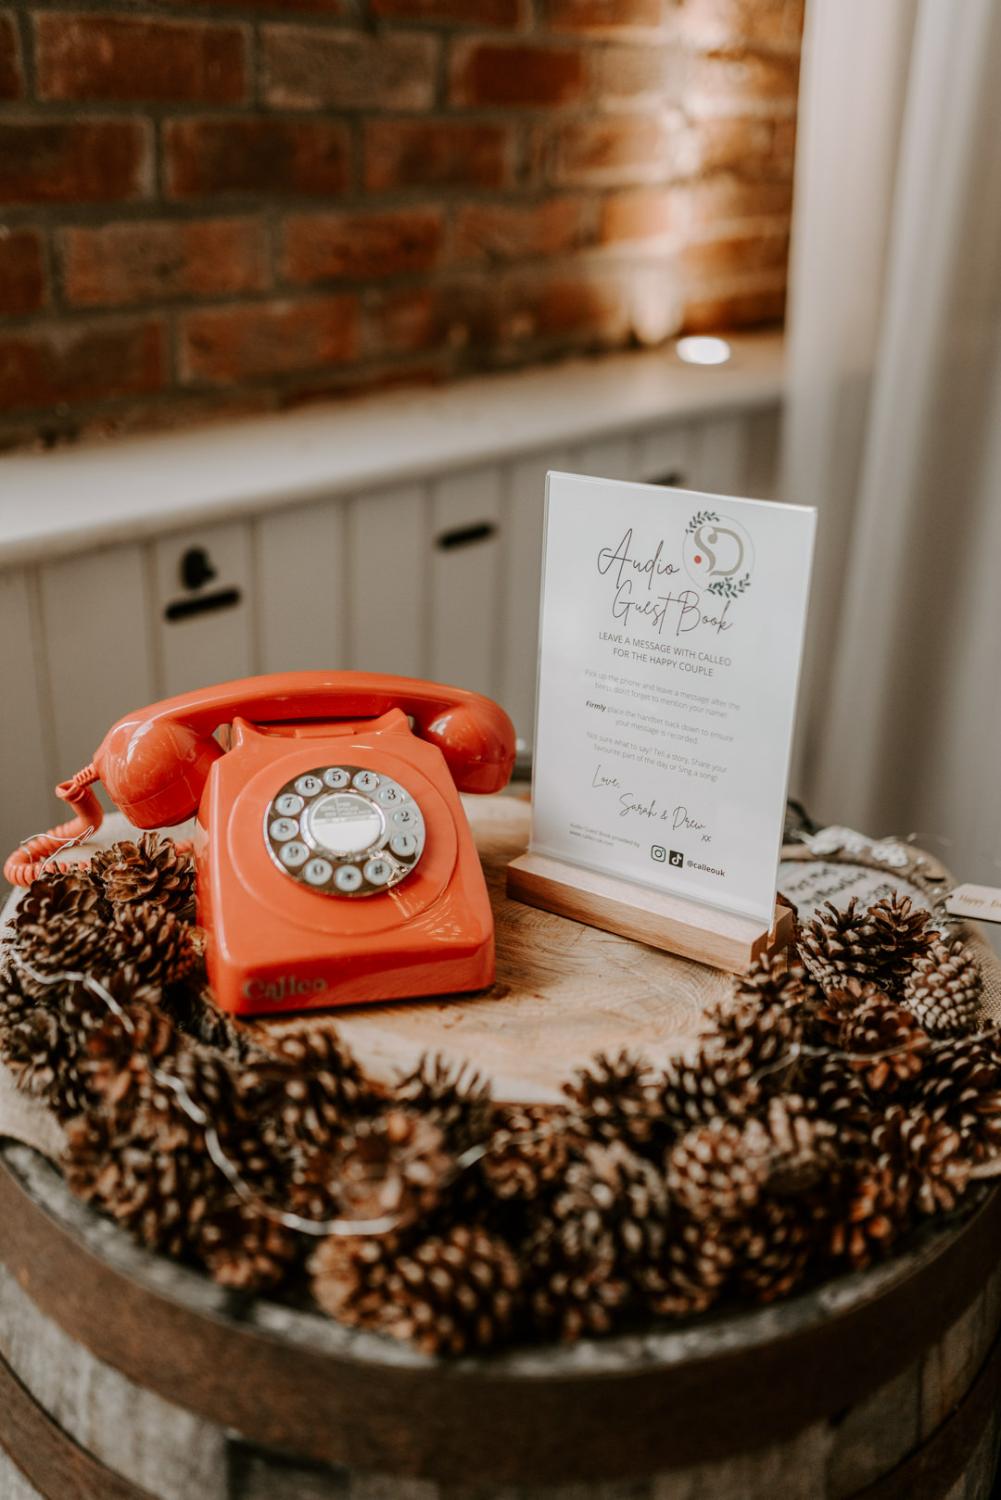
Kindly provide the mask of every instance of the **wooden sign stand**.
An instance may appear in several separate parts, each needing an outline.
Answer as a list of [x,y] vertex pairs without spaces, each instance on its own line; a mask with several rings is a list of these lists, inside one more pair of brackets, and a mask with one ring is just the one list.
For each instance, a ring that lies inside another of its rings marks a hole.
[[570,864],[530,850],[507,865],[507,895],[515,900],[729,972],[746,973],[761,954],[785,948],[793,940],[794,910],[781,896],[777,899],[773,926],[767,930],[757,921]]

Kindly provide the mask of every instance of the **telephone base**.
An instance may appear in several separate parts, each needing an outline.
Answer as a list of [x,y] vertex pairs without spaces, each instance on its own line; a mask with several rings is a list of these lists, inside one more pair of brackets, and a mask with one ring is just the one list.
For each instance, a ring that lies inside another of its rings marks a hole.
[[777,900],[772,928],[763,928],[759,921],[733,914],[529,851],[511,862],[507,869],[507,894],[511,899],[731,973],[746,973],[761,955],[788,947],[794,935],[794,909],[780,896]]

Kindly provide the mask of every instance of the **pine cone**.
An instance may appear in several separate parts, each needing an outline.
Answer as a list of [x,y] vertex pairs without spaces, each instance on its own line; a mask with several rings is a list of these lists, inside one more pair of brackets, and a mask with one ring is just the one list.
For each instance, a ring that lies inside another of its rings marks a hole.
[[19,939],[23,929],[43,925],[53,917],[78,917],[85,920],[92,915],[107,915],[107,906],[103,901],[100,886],[91,878],[87,864],[77,864],[62,870],[50,869],[42,873],[22,894],[12,921],[13,930]]
[[64,906],[60,900],[49,904],[35,903],[22,915],[19,909],[12,952],[12,963],[18,974],[18,983],[25,995],[41,1000],[55,997],[70,980],[60,981],[58,975],[80,973],[98,975],[106,974],[118,966],[108,954],[109,935],[107,922],[96,904],[92,905],[86,900],[74,909],[75,895],[69,895]]
[[[132,1061],[128,1088],[68,1123],[65,1168],[70,1189],[127,1228],[137,1240],[154,1249],[206,1265],[227,1284],[260,1290],[278,1284],[301,1251],[300,1237],[276,1224],[270,1214],[252,1207],[231,1184],[210,1152],[204,1123],[190,1119],[175,1090],[161,1083],[138,1055]],[[269,1205],[281,1205],[284,1194],[280,1165],[261,1144],[257,1121],[244,1115],[234,1083],[222,1061],[177,1035],[177,1046],[164,1069],[183,1084],[187,1097],[213,1127],[217,1144],[250,1192]]]
[[623,1141],[631,1146],[642,1148],[650,1142],[660,1110],[656,1076],[647,1061],[623,1050],[616,1058],[598,1053],[585,1068],[578,1069],[564,1088],[577,1117],[580,1131],[596,1140],[606,1142]]
[[785,1087],[798,1068],[803,1030],[798,1008],[790,1003],[792,986],[780,996],[774,992],[771,980],[765,981],[762,970],[762,983],[742,985],[732,998],[713,1007],[707,1017],[712,1029],[707,1034],[735,1063],[739,1058],[764,1091]]
[[[921,1072],[929,1040],[911,1012],[878,992],[858,1003],[851,989],[830,991],[829,999],[841,1008],[842,1018],[837,1037],[837,1049],[847,1054],[845,1061],[850,1069],[860,1074],[869,1090],[878,1093],[890,1093],[909,1083]],[[840,1007],[841,998],[847,996],[851,1003]]]
[[392,1094],[396,1102],[427,1114],[442,1131],[450,1150],[457,1155],[471,1147],[485,1142],[490,1134],[493,1109],[490,1098],[490,1087],[474,1072],[468,1072],[465,1064],[455,1066],[439,1055],[433,1059],[425,1055],[412,1073],[401,1078]]
[[740,1219],[758,1202],[767,1179],[768,1162],[759,1149],[748,1153],[744,1129],[739,1123],[717,1117],[683,1135],[672,1148],[667,1159],[667,1184],[671,1198],[695,1221],[721,1224]]
[[653,1164],[618,1142],[610,1145],[585,1144],[567,1168],[563,1189],[557,1193],[527,1247],[527,1260],[532,1272],[531,1308],[536,1327],[570,1341],[586,1333],[608,1332],[616,1314],[630,1302],[644,1301],[663,1293],[665,1284],[660,1270],[667,1241],[668,1198],[665,1180]]
[[847,1164],[838,1205],[829,1237],[829,1251],[835,1262],[845,1261],[853,1269],[862,1269],[886,1255],[910,1223],[910,1192],[908,1186],[899,1182],[896,1171],[886,1160],[878,1161],[866,1156]]
[[569,1127],[570,1113],[561,1107],[545,1105],[511,1105],[498,1108],[488,1150],[480,1165],[487,1191],[502,1202],[516,1202],[529,1205],[544,1201],[563,1179],[570,1160],[572,1137]]
[[745,1055],[732,1055],[721,1041],[712,1038],[703,1041],[695,1055],[690,1058],[672,1059],[665,1068],[660,1092],[661,1124],[663,1131],[672,1138],[717,1117],[743,1117],[757,1106],[762,1090],[751,1078],[752,1067]]
[[842,910],[827,901],[810,921],[800,928],[798,938],[799,956],[810,977],[825,990],[841,985],[849,978],[875,978],[879,971],[880,963],[876,945],[876,930],[867,913],[859,910],[857,898],[853,897]]
[[168,908],[160,905],[131,903],[116,907],[108,932],[107,945],[102,958],[102,972],[109,972],[120,967],[139,984],[160,988],[181,981],[194,970],[198,962],[198,952],[193,940],[192,929]]
[[269,1138],[275,1149],[284,1150],[291,1146],[328,1147],[337,1140],[349,1120],[372,1109],[376,1101],[355,1058],[332,1028],[310,1023],[297,1031],[283,1032],[277,1040],[262,1034],[261,1045],[250,1057],[242,1080],[248,1096],[257,1095]]
[[812,1216],[800,1204],[765,1196],[747,1222],[739,1227],[735,1240],[735,1274],[737,1289],[761,1302],[768,1302],[789,1294],[804,1278],[818,1245],[818,1232]]
[[155,904],[180,916],[189,914],[194,903],[195,881],[194,861],[190,853],[179,853],[173,841],[150,831],[142,835],[138,843],[122,841],[94,856],[91,866],[93,876],[103,889],[105,898],[115,904]]
[[965,1035],[975,1030],[980,1019],[980,997],[982,985],[980,971],[972,950],[958,940],[951,946],[936,938],[915,960],[903,982],[902,1002],[914,1015],[925,1031],[938,1036]]
[[653,1314],[674,1318],[706,1312],[727,1290],[735,1273],[736,1253],[729,1235],[714,1221],[706,1222],[688,1217],[680,1210],[672,1216],[671,1232],[662,1269],[663,1289],[651,1297],[648,1305]]
[[460,1354],[501,1344],[512,1334],[521,1303],[521,1277],[516,1257],[504,1241],[475,1226],[455,1226],[444,1234],[413,1243],[400,1234],[377,1237],[331,1237],[323,1242],[311,1262],[315,1300],[336,1320],[411,1342],[426,1353]]
[[[122,1035],[125,1029],[109,1009],[105,1000],[83,985],[68,983],[44,989],[42,1000],[19,989],[16,970],[4,977],[0,1016],[0,1055],[9,1067],[19,1088],[45,1101],[61,1120],[77,1114],[95,1095],[90,1060],[94,1037],[110,1026]],[[126,975],[111,975],[101,984],[126,1014],[129,1025],[141,1024],[148,1008],[133,990]]]
[[919,1111],[906,1111],[899,1106],[892,1106],[873,1130],[872,1146],[880,1163],[884,1162],[894,1171],[900,1191],[906,1190],[918,1213],[926,1216],[952,1210],[969,1183],[971,1164],[962,1154],[962,1141],[959,1132],[943,1120],[936,1121]]
[[326,1176],[336,1216],[361,1220],[394,1219],[394,1228],[404,1228],[419,1219],[425,1219],[437,1209],[455,1173],[455,1160],[446,1150],[442,1132],[429,1118],[395,1106],[371,1118],[358,1120],[341,1138],[326,1160]]
[[195,1247],[197,1257],[217,1283],[237,1290],[258,1292],[279,1286],[305,1254],[303,1236],[285,1227],[277,1220],[234,1197],[219,1206],[210,1206],[200,1224]]
[[875,1108],[861,1075],[852,1069],[849,1063],[834,1055],[827,1054],[810,1061],[803,1088],[816,1102],[818,1113],[833,1125],[843,1146],[858,1149],[870,1139],[875,1117]]
[[921,1077],[915,1100],[916,1106],[937,1122],[943,1122],[959,1133],[963,1155],[977,1163],[1001,1151],[1001,1052],[994,1037],[970,1037],[951,1040],[940,1046],[935,1054],[934,1067]]
[[778,952],[761,954],[748,973],[735,978],[734,998],[737,1002],[752,1001],[762,1006],[779,1005],[798,1021],[817,999],[817,987],[809,978],[803,965],[793,960],[788,949]]
[[869,908],[867,915],[872,927],[875,947],[878,957],[878,978],[882,987],[895,997],[912,966],[929,948],[935,939],[935,930],[931,925],[930,914],[922,908],[915,908],[910,897],[898,894],[879,900]]

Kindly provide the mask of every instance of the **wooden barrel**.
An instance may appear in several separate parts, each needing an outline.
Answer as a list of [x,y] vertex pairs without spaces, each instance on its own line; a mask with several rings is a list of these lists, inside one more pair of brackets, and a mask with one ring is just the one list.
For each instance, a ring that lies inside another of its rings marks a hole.
[[0,1494],[7,1500],[343,1500],[801,1500],[854,1496],[880,1500],[982,1500],[990,1494],[998,1435],[1001,1193],[988,1192],[961,1223],[926,1235],[886,1266],[834,1282],[782,1304],[649,1334],[458,1361],[438,1361],[303,1312],[222,1291],[196,1273],[146,1253],[71,1197],[56,1171],[32,1150],[8,1144],[0,1154],[0,1435]]
[[[951,1222],[924,1229],[888,1264],[832,1282],[782,1303],[569,1347],[524,1348],[482,1358],[438,1360],[302,1310],[220,1289],[202,1275],[147,1252],[71,1197],[57,1171],[37,1150],[10,1142],[0,1145],[0,1500],[443,1500],[987,1500],[995,1471],[1001,1379],[1001,1192],[980,1191]],[[525,842],[524,814],[509,803],[477,815],[477,832],[494,895],[499,945],[498,988],[481,1000],[377,1008],[336,1019],[370,1068],[387,1073],[436,1041],[501,1080],[501,1097],[550,1097],[575,1060],[615,1041],[645,1042],[656,1055],[695,1032],[702,1002],[718,993],[719,976],[541,913],[503,903],[503,862]]]

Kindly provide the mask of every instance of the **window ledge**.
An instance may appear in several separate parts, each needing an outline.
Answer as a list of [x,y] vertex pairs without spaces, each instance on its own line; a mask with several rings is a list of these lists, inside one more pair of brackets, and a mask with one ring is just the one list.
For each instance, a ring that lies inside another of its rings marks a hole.
[[234,422],[0,459],[0,566],[36,561],[97,546],[149,537],[195,523],[202,524],[276,509],[284,505],[390,486],[572,442],[661,426],[702,414],[775,405],[783,395],[783,348],[781,334],[734,336],[732,360],[721,367],[683,365],[670,349],[582,359],[511,373],[478,377],[439,389],[411,389]]

